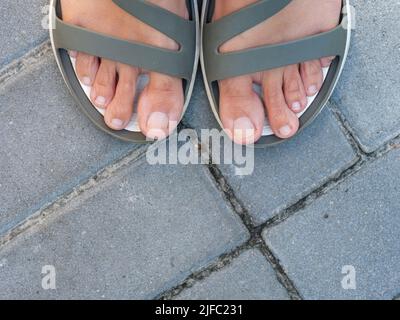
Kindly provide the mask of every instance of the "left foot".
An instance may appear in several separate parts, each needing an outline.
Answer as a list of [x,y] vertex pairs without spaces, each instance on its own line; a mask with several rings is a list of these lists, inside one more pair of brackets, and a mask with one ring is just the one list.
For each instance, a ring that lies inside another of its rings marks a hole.
[[[225,80],[219,82],[220,94],[220,117],[227,133],[237,144],[250,144],[255,142],[261,137],[264,125],[265,115],[266,113],[275,136],[286,139],[295,135],[299,127],[299,120],[296,114],[301,112],[305,109],[308,97],[314,96],[320,89],[323,83],[323,75],[322,68],[329,66],[333,58],[328,57],[318,60],[310,61],[250,75],[242,76]],[[223,44],[219,50],[224,53],[238,51],[263,45],[280,43],[297,39],[331,30],[338,25],[341,10],[342,0],[293,0],[287,7],[273,17]],[[214,21],[220,18],[258,1],[259,0],[216,0]],[[264,94],[265,105],[253,90],[253,83],[261,84]]]

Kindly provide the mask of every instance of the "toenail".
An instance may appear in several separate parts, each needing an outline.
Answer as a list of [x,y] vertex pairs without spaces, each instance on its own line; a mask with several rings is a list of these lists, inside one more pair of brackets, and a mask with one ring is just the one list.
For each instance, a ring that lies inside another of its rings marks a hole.
[[246,140],[246,142],[250,142],[248,141],[254,139],[255,133],[255,128],[252,122],[249,118],[245,117],[243,117],[236,120],[235,119],[234,126],[234,137],[236,141],[241,141]]
[[146,136],[151,139],[157,140],[161,140],[167,137],[167,132],[169,125],[169,119],[167,115],[167,114],[160,112],[155,112],[151,113],[148,119],[147,126],[148,130]]
[[69,55],[74,58],[76,58],[78,54],[77,51],[71,50],[70,52],[69,50]]
[[160,112],[155,112],[151,113],[148,119],[147,126],[149,130],[156,129],[156,130],[161,129],[167,129],[169,125],[169,118],[167,115],[167,114]]
[[123,121],[119,119],[113,119],[111,122],[112,126],[117,129],[123,129],[124,127],[124,121]]
[[98,96],[95,101],[95,104],[100,107],[104,107],[106,103],[106,98],[102,96]]
[[302,111],[301,110],[301,103],[299,102],[294,102],[292,105],[292,107],[293,111],[298,112]]
[[88,77],[83,77],[82,79],[82,83],[87,86],[90,86],[91,84],[91,79]]
[[290,135],[292,130],[291,130],[290,126],[286,125],[287,126],[283,126],[282,129],[281,127],[279,131],[282,137],[283,136],[285,137]]
[[316,85],[313,85],[309,87],[308,90],[308,94],[313,95],[317,94],[318,90]]

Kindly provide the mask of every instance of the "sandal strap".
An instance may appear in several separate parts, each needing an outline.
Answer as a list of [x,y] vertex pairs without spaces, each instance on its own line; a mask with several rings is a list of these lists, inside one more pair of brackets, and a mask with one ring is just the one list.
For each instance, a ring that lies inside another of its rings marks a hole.
[[192,43],[190,41],[195,36],[194,31],[193,21],[188,20],[177,15],[163,8],[144,0],[113,0],[113,2],[125,11],[144,23],[152,27],[180,44]]
[[[93,31],[88,30],[78,26],[67,23],[56,17],[54,33],[54,44],[57,49],[63,49],[81,52],[133,66],[146,70],[160,73],[187,80],[192,78],[196,41],[196,29],[195,22],[187,20],[183,23],[183,18],[173,14],[168,14],[168,11],[146,3],[142,0],[131,0],[127,1],[119,0],[115,0],[116,3],[130,12],[132,10],[138,10],[135,14],[139,16],[141,20],[147,23],[158,30],[161,29],[161,25],[165,23],[164,30],[159,30],[175,40],[179,40],[180,49],[176,51],[161,48],[137,42],[123,40],[118,38]],[[155,20],[159,20],[154,24]],[[184,29],[181,25],[185,25]]]
[[205,34],[207,35],[207,40],[212,42],[209,44],[215,47],[219,47],[227,41],[267,20],[285,8],[292,0],[262,0],[243,8],[214,22],[206,24],[204,27]]
[[342,21],[336,28],[330,31],[307,37],[297,40],[279,44],[262,46],[254,48],[223,54],[219,52],[220,46],[233,37],[257,25],[277,13],[289,4],[292,0],[262,0],[233,14],[215,22],[207,24],[205,28],[203,44],[204,58],[208,81],[212,82],[225,79],[273,69],[302,62],[330,56],[336,56],[343,57],[346,51],[349,23],[347,19],[346,13],[343,14]]
[[210,82],[268,70],[330,56],[343,56],[346,48],[347,38],[347,31],[340,25],[331,31],[308,37],[295,41],[275,45],[271,45],[225,54],[207,54],[208,71],[207,75]]

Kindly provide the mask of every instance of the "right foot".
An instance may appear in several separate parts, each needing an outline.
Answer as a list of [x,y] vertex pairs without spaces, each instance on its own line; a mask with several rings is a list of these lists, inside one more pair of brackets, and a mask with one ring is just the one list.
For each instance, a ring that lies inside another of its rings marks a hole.
[[[279,137],[285,139],[292,137],[299,129],[299,120],[296,114],[304,110],[307,103],[307,98],[315,95],[320,89],[323,83],[323,77],[322,68],[329,66],[333,58],[327,57],[319,60],[311,61],[254,74],[242,76],[225,80],[219,82],[220,96],[220,114],[223,125],[228,135],[238,144],[251,144],[258,140],[262,135],[265,117],[267,116],[274,134]],[[233,52],[264,45],[280,43],[297,39],[330,30],[338,25],[342,0],[294,0],[278,14],[223,44],[219,50],[224,53]],[[259,0],[216,0],[214,20],[218,19],[254,3]],[[253,90],[253,83],[261,84],[263,90],[264,102]]]
[[[91,96],[92,103],[97,107],[106,109],[104,120],[109,127],[115,130],[122,130],[126,128],[131,119],[133,112],[136,85],[138,77],[143,70],[116,62],[92,56],[78,52],[71,52],[72,56],[76,57],[76,66],[77,74],[81,82],[92,87]],[[135,41],[150,45],[178,51],[179,47],[176,42],[122,10],[110,0],[62,0],[63,21],[126,40]],[[163,138],[167,136],[174,130],[182,115],[184,102],[184,95],[182,85],[182,80],[154,72],[149,72],[149,82],[139,98],[138,109],[138,120],[141,131],[150,139]],[[188,13],[185,0],[147,0],[150,2],[183,17],[187,18]]]

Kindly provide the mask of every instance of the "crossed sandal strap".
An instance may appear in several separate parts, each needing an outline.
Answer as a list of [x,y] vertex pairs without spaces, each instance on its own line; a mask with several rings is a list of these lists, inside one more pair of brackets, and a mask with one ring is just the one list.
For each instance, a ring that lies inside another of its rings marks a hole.
[[347,18],[344,13],[341,24],[331,31],[293,41],[280,44],[262,46],[230,53],[220,53],[219,48],[227,41],[268,19],[286,7],[292,0],[262,0],[254,4],[244,8],[215,22],[207,23],[204,28],[204,42],[205,64],[207,71],[208,80],[211,82],[253,73],[263,71],[329,56],[336,56],[343,57],[345,54],[348,35],[345,22]]
[[88,30],[78,26],[67,23],[56,17],[54,35],[54,43],[57,49],[61,49],[72,50],[85,53],[107,59],[120,62],[125,64],[187,80],[191,79],[193,71],[193,64],[196,41],[196,26],[194,21],[187,20],[164,9],[155,5],[151,4],[144,0],[112,0],[124,10],[138,19],[156,29],[177,42],[181,48],[177,51],[169,50],[131,41],[124,40],[93,31]]

